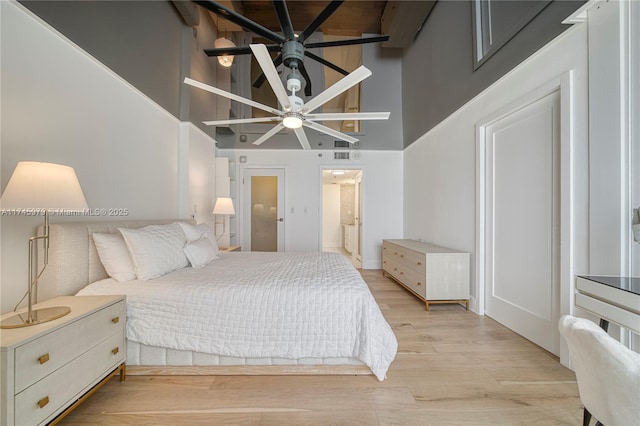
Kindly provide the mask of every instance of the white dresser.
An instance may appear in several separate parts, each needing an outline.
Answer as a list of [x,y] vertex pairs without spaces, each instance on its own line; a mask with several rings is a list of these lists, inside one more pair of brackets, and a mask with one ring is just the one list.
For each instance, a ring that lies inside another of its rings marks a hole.
[[0,338],[1,406],[0,425],[36,425],[49,423],[62,413],[66,413],[84,400],[83,395],[91,393],[96,385],[101,385],[117,372],[124,381],[125,367],[125,330],[126,310],[124,296],[69,296],[56,298],[34,306],[38,307],[67,306],[72,309],[68,315],[53,321],[29,327],[2,330]]
[[425,302],[425,308],[429,311],[429,305],[436,303],[464,303],[467,310],[469,301],[470,254],[413,240],[397,239],[395,240],[383,240],[382,258],[383,262],[383,274],[388,275],[419,298]]

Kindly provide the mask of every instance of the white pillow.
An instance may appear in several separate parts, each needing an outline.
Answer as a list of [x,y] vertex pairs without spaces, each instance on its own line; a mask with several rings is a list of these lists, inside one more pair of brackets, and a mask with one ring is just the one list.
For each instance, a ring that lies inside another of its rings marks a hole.
[[184,251],[192,267],[197,269],[203,267],[216,258],[215,250],[209,239],[203,236],[200,239],[186,244]]
[[134,280],[136,279],[136,272],[128,249],[121,234],[104,234],[94,233],[92,236],[100,259],[108,275],[115,280],[119,282]]
[[213,229],[208,225],[204,223],[197,225],[192,225],[188,223],[184,222],[178,222],[182,229],[185,235],[187,242],[193,242],[198,240],[204,236],[210,241],[214,249],[215,258],[218,258],[219,254],[219,249],[215,235]]
[[189,266],[189,262],[183,250],[186,243],[185,236],[179,224],[175,222],[169,225],[152,225],[137,229],[119,228],[131,255],[138,279],[147,280],[165,275],[169,272]]

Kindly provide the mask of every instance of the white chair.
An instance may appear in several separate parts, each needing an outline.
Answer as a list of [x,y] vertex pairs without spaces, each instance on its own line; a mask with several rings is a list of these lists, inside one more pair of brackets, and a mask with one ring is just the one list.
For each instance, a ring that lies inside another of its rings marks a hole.
[[588,425],[592,414],[602,424],[609,426],[625,426],[640,425],[640,354],[629,349],[611,337],[596,324],[586,319],[565,315],[559,320],[559,330],[568,343],[572,365],[576,374],[580,398],[585,408],[583,425]]

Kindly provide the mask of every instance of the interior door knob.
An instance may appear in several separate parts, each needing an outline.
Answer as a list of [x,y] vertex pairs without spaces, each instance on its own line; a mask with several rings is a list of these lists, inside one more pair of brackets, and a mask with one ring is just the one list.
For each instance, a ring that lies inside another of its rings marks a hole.
[[279,218],[278,221],[280,222],[284,222],[284,218]]

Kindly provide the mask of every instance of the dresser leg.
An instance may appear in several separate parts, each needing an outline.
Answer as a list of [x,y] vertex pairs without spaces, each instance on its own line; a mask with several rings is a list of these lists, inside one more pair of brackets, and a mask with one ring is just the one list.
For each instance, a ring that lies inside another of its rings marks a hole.
[[425,310],[428,311],[429,311],[429,303],[427,300],[425,303]]
[[121,366],[120,371],[120,382],[124,382],[126,379],[126,365],[124,362]]

